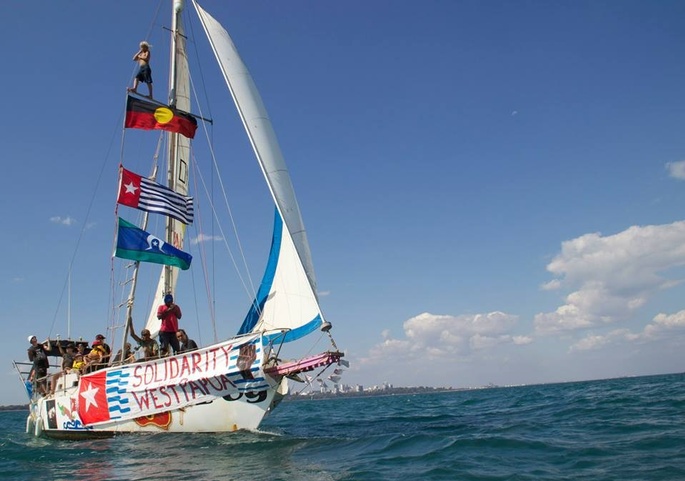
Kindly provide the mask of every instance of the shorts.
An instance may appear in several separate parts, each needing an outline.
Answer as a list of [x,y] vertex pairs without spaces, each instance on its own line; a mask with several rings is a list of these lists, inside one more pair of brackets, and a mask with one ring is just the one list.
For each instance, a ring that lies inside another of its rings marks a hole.
[[146,64],[146,65],[141,66],[135,78],[139,81],[145,83],[150,84],[152,83],[151,70],[150,66]]

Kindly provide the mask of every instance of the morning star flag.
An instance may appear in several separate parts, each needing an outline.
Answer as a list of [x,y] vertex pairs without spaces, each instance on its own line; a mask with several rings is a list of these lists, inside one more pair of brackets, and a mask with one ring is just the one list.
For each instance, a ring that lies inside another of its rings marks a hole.
[[194,138],[197,127],[197,121],[193,116],[185,112],[180,111],[168,106],[154,102],[147,101],[128,96],[127,101],[125,124],[125,128],[135,128],[147,130],[156,129],[179,133],[188,138]]
[[118,218],[118,229],[115,256],[120,258],[161,264],[179,267],[183,270],[187,270],[190,266],[192,259],[191,255],[176,248],[155,236],[146,232],[121,218]]
[[167,187],[120,167],[119,191],[117,203],[145,211],[165,214],[186,224],[192,223],[194,213],[193,198],[175,192]]

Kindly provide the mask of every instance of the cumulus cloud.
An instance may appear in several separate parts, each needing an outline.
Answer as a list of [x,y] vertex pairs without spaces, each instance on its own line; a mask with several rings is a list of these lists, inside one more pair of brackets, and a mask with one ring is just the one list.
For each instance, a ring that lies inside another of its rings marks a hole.
[[617,329],[612,331],[605,335],[591,334],[581,339],[570,347],[570,351],[585,351],[598,349],[612,343],[623,342],[641,342],[639,343],[661,340],[667,338],[671,338],[678,334],[685,335],[685,309],[673,314],[667,314],[661,313],[655,316],[650,323],[646,325],[642,331],[636,333],[626,329]]
[[666,164],[666,168],[669,174],[669,176],[680,180],[685,180],[685,160],[681,161],[675,162],[670,162]]
[[58,216],[54,216],[50,218],[50,222],[57,224],[63,225],[70,226],[76,223],[75,219],[69,216],[65,217]]
[[224,239],[220,236],[211,236],[204,234],[200,233],[199,235],[191,239],[191,244],[194,245],[205,242],[220,241]]
[[382,332],[383,341],[372,348],[367,359],[361,362],[374,362],[378,360],[403,362],[455,360],[455,358],[467,356],[477,351],[489,349],[503,344],[522,345],[532,342],[532,338],[525,336],[513,336],[510,331],[517,325],[518,316],[497,311],[483,314],[451,316],[431,314],[426,312],[405,321],[403,325],[404,338],[396,339],[391,337],[391,333],[387,329]]
[[682,310],[676,313],[668,315],[663,313],[658,314],[653,318],[652,322],[645,327],[642,334],[642,337],[651,338],[659,338],[669,334],[673,331],[685,331],[685,310]]
[[590,328],[626,320],[637,309],[646,303],[657,291],[670,288],[680,283],[680,279],[670,279],[664,276],[670,268],[685,265],[685,222],[681,221],[666,225],[633,226],[615,235],[603,236],[599,233],[588,234],[562,243],[561,252],[548,265],[546,269],[557,277],[542,287],[548,290],[571,290],[565,299],[565,303],[552,312],[536,314],[534,321],[537,333],[550,333]]

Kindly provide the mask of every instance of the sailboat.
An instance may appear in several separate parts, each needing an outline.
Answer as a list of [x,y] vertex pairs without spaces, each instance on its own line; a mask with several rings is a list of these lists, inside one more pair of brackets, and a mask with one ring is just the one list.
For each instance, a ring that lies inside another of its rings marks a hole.
[[[188,352],[169,352],[128,363],[122,355],[105,367],[86,373],[70,370],[55,379],[47,395],[30,388],[30,410],[26,426],[27,433],[55,438],[80,438],[103,437],[124,433],[166,432],[175,433],[228,432],[243,429],[257,429],[265,416],[274,409],[289,391],[289,380],[300,380],[299,373],[337,368],[347,365],[331,334],[331,325],[325,318],[319,304],[314,271],[304,225],[287,168],[264,104],[248,71],[226,30],[195,1],[191,0],[239,114],[276,209],[271,245],[263,277],[235,336]],[[158,301],[166,295],[175,295],[179,277],[193,259],[184,251],[187,224],[192,221],[193,203],[189,204],[191,144],[195,126],[207,120],[192,112],[186,43],[181,17],[186,8],[185,0],[173,0],[168,105],[128,92],[126,128],[166,129],[168,165],[166,181],[156,183],[156,166],[149,177],[141,177],[120,166],[119,192],[152,189],[162,197],[164,208],[149,200],[139,226],[119,218],[116,256],[133,261],[130,291],[122,306],[126,321],[120,328],[122,350],[130,338],[139,272],[163,264],[154,297]],[[289,345],[324,339],[329,347],[321,352],[290,359],[284,357]],[[154,336],[161,330],[157,302],[151,304],[145,327]],[[159,237],[147,232],[149,216],[161,215],[165,218],[165,234]],[[147,246],[136,252],[128,235],[140,235]],[[153,116],[137,125],[137,114]],[[180,208],[174,202],[186,200]]]

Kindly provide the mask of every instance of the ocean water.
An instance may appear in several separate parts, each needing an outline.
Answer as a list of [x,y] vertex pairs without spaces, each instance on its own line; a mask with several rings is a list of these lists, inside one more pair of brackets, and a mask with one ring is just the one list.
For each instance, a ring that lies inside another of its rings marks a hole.
[[283,402],[264,422],[259,432],[244,432],[216,435],[171,435],[119,436],[111,439],[87,441],[58,441],[34,438],[24,433],[26,412],[0,412],[0,479],[23,480],[309,480],[612,480],[685,480],[685,374],[666,375],[583,382],[425,394]]

